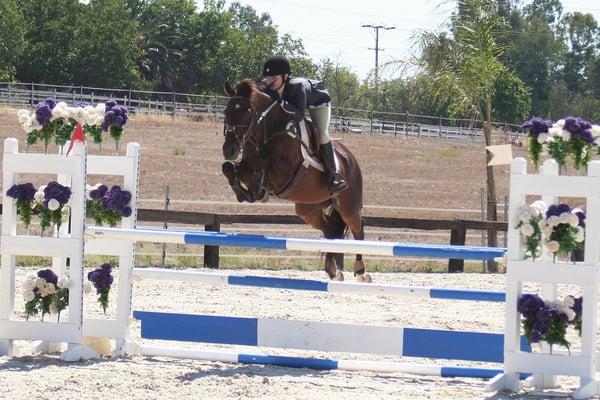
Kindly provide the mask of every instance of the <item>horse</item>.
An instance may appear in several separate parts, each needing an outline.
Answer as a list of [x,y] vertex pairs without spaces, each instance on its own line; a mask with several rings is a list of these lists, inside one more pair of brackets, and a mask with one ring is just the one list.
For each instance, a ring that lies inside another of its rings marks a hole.
[[[324,174],[312,165],[305,162],[301,147],[302,143],[295,125],[291,122],[293,114],[287,112],[281,105],[258,87],[254,81],[247,79],[239,82],[233,87],[225,81],[225,92],[230,96],[224,111],[224,142],[222,149],[225,160],[222,170],[238,200],[252,202],[263,200],[270,195],[295,203],[295,213],[307,224],[321,231],[326,239],[344,238],[349,228],[355,240],[364,240],[364,223],[362,217],[363,180],[358,160],[345,145],[338,141],[332,143],[340,165],[340,171],[350,187],[335,197],[330,195]],[[325,270],[331,280],[343,280],[343,254],[326,253]],[[365,271],[362,255],[357,253],[354,265],[354,274],[358,282],[371,282],[371,278]],[[313,137],[313,143],[318,146],[318,135]],[[313,124],[308,124],[315,134]]]

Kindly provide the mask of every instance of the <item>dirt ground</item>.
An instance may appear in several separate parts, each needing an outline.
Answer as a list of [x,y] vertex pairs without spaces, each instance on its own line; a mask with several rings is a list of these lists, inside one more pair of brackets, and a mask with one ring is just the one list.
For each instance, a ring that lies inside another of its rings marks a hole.
[[[578,380],[570,377],[560,377],[560,388],[541,394],[529,389],[518,394],[489,392],[484,379],[464,378],[445,378],[395,373],[333,370],[324,371],[153,357],[133,356],[128,358],[93,360],[69,364],[61,362],[56,355],[32,355],[32,342],[16,341],[16,358],[0,357],[0,399],[20,400],[89,399],[266,399],[354,399],[434,400],[461,399],[512,400],[523,399],[568,398],[570,393],[577,386]],[[134,283],[133,310],[139,310],[314,321],[350,324],[440,329],[494,333],[502,332],[504,320],[504,303],[439,300],[354,293],[326,293],[243,287],[233,287],[183,282],[141,280]],[[246,347],[237,347],[148,340],[140,341],[139,323],[133,320],[129,336],[138,343],[179,348],[208,349],[222,348],[250,354],[273,354],[336,359],[381,360],[426,364],[476,366],[500,368],[499,364],[386,356],[352,353],[346,354]],[[460,274],[374,273],[375,282],[404,285],[489,290],[505,290],[504,276],[500,274]],[[93,293],[85,296],[85,315],[92,318],[115,318],[116,300],[111,296],[107,315],[103,316]],[[268,273],[243,270],[224,272],[306,279],[323,279],[319,272],[293,271],[273,271]],[[18,270],[17,285],[21,285],[25,272]],[[580,345],[579,340],[571,335],[569,339],[576,349]],[[22,303],[18,297],[15,304],[22,309]]]

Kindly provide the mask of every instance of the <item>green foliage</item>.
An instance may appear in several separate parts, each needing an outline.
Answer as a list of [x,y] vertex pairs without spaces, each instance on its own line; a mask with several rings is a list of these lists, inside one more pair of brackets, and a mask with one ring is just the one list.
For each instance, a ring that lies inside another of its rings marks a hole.
[[135,61],[140,55],[140,50],[136,45],[134,38],[137,28],[137,22],[130,17],[130,12],[124,0],[91,0],[76,25],[80,27],[77,32],[76,42],[78,46],[76,50],[72,82],[91,86],[125,88],[130,87],[143,87],[141,75]]
[[337,63],[334,64],[330,59],[324,59],[317,69],[317,75],[324,83],[332,97],[333,104],[337,107],[351,107],[353,98],[359,90],[359,84],[358,77],[346,67],[342,66]]
[[184,146],[180,145],[176,145],[174,148],[174,155],[178,156],[181,155],[185,155],[186,153],[186,149]]
[[492,99],[494,119],[515,124],[520,124],[527,119],[531,111],[531,90],[513,73],[505,69],[501,73],[495,82],[493,99]]
[[16,70],[16,64],[18,57],[25,51],[26,42],[24,38],[25,30],[25,21],[22,13],[21,13],[16,0],[4,0],[0,2],[0,81],[11,81],[15,78]]
[[[317,63],[308,57],[301,39],[280,32],[270,16],[240,2],[179,0],[57,0],[50,2],[35,0],[2,0],[0,4],[0,80],[154,90],[166,92],[171,100],[171,91],[221,95],[223,82],[257,77],[266,58],[273,54],[284,54],[290,58],[294,74],[322,79],[332,94],[334,106],[367,110],[362,117],[369,117],[370,110],[450,117],[475,117],[513,123],[520,123],[530,115],[540,115],[554,119],[570,114],[596,120],[600,119],[600,29],[592,15],[580,12],[564,13],[560,0],[533,0],[529,2],[515,2],[508,0],[460,0],[445,33],[425,33],[421,38],[420,71],[414,75],[375,82],[371,79],[361,82],[351,69],[329,59]],[[98,144],[102,135],[85,130]]]
[[25,82],[48,83],[71,83],[76,67],[77,49],[83,44],[78,41],[77,30],[81,25],[86,6],[82,4],[77,0],[58,0],[50,2],[44,2],[36,0],[23,0],[19,2],[24,21],[26,46],[16,65],[17,79]]
[[[493,0],[463,0],[458,2],[458,12],[452,20],[453,37],[426,31],[421,37],[422,52],[421,63],[424,74],[431,79],[436,97],[453,101],[448,104],[451,116],[466,116],[491,121],[492,99],[497,79],[506,72],[500,61],[504,48],[497,42],[497,33],[502,21],[495,12]],[[486,132],[486,144],[490,144],[489,132]]]

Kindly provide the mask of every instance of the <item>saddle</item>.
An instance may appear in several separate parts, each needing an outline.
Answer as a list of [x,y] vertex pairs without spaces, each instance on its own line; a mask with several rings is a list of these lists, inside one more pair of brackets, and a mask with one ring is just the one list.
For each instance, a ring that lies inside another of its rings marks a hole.
[[305,167],[312,166],[319,171],[324,172],[324,168],[319,156],[320,140],[318,131],[312,122],[306,118],[294,125],[295,133],[293,131],[301,142],[301,152],[304,159],[303,163]]

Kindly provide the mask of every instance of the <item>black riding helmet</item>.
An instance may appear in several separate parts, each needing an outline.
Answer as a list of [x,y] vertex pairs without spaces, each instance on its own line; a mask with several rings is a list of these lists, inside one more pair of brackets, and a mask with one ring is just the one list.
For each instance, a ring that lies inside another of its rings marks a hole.
[[291,74],[291,68],[289,60],[285,56],[279,55],[269,57],[263,66],[262,76],[272,76],[284,74]]

